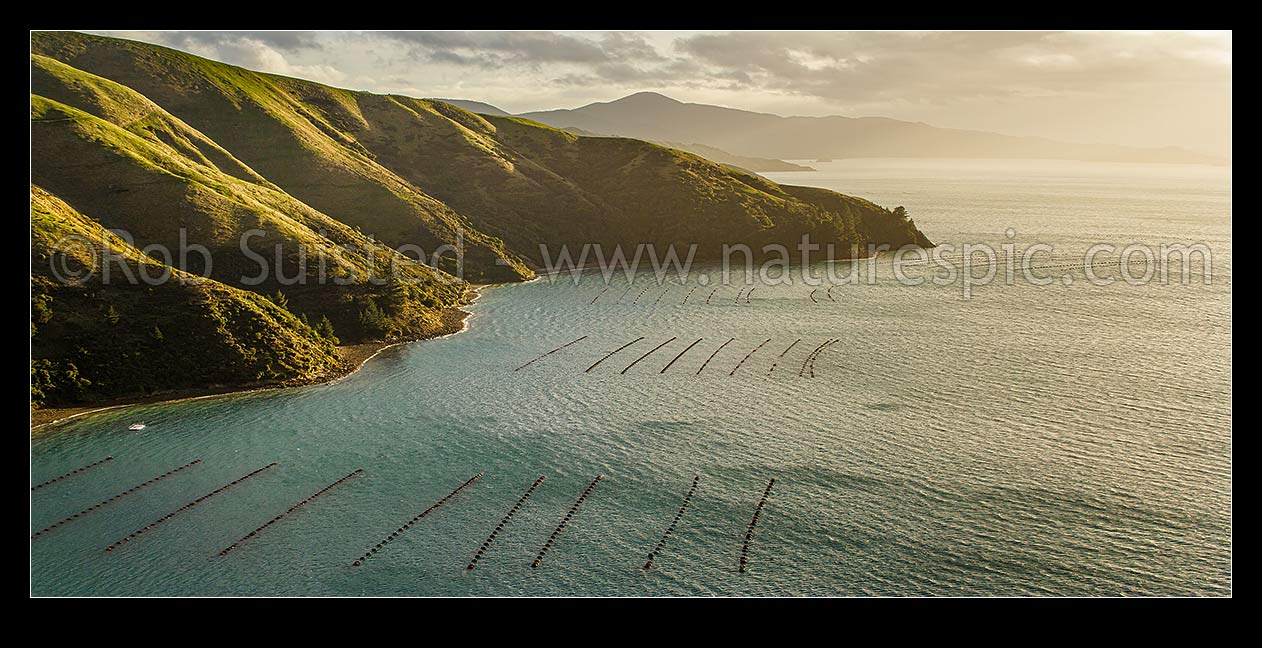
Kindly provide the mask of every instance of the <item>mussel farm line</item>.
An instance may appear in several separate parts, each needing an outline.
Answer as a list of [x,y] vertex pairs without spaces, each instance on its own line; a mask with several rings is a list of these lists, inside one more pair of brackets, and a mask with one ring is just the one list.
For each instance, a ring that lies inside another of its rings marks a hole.
[[166,478],[200,463],[202,459],[197,459],[168,471],[128,489],[122,492],[61,520],[33,534],[30,538],[33,540],[50,532],[55,529],[77,520],[108,505]]
[[815,349],[804,359],[801,369],[799,371],[799,377],[805,376],[806,371],[811,360],[829,344],[834,340],[830,338]]
[[466,567],[469,570],[475,569],[477,565],[498,535],[531,496],[545,480],[545,476],[540,475],[517,501],[514,505],[499,522],[476,552]]
[[610,357],[624,349],[625,349],[641,340],[645,339],[643,335],[608,353],[585,370],[585,373],[589,373],[598,366]]
[[838,339],[833,339],[826,342],[823,348],[815,353],[809,360],[809,374],[810,378],[815,378],[815,364],[819,356],[833,344],[840,341],[839,337]]
[[772,373],[782,358],[799,343],[801,342],[801,337],[789,345],[777,358],[773,363],[768,372],[768,376]]
[[685,354],[703,340],[703,338],[699,338],[688,346],[670,361],[659,373],[663,374],[677,361]]
[[59,476],[46,481],[31,487],[31,492],[37,491],[45,487],[82,473],[113,460],[114,456],[109,456],[105,458],[91,463]]
[[513,370],[518,371],[548,356],[587,338],[588,336],[585,335],[575,340],[569,342],[538,356]]
[[713,358],[725,347],[736,339],[733,337],[728,340],[718,347],[707,359],[698,370],[695,375],[700,375]]
[[642,568],[649,571],[654,565],[654,559],[661,553],[672,534],[675,528],[682,518],[689,505],[692,498],[699,484],[700,476],[696,475],[677,512],[671,523],[664,532],[656,546],[648,553],[646,562]]
[[759,521],[762,512],[770,496],[772,488],[776,482],[776,478],[771,478],[761,498],[756,507],[752,518],[744,538],[739,561],[739,571],[743,573],[747,571],[748,561],[748,554],[755,528]]
[[280,464],[272,462],[224,485],[187,503],[179,508],[161,517],[105,548],[105,551],[111,551],[149,531],[179,514],[227,490],[232,487]]
[[414,525],[481,478],[484,473],[480,472],[459,486],[425,510],[415,516],[384,538],[373,547],[369,549],[359,558],[353,561],[352,566],[359,566],[403,533]]
[[656,351],[676,340],[678,337],[671,337],[671,338],[660,344],[638,358],[626,367],[619,373],[626,374],[630,369]]
[[254,537],[267,528],[311,502],[337,486],[343,483],[351,478],[364,472],[364,468],[359,468],[337,480],[299,502],[282,513],[276,516],[219,552],[218,556],[224,556],[241,544]]
[[534,568],[538,568],[561,534],[576,514],[586,499],[591,493],[599,482],[603,479],[603,475],[597,475],[595,478],[581,494],[540,549],[531,565]]
[[749,352],[733,369],[729,374],[729,376],[734,376],[738,369],[757,351],[772,340],[769,338]]

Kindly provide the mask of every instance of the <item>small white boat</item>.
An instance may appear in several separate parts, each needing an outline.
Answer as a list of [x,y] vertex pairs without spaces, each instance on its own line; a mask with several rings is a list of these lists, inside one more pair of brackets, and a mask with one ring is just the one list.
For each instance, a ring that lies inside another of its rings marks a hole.
[[145,423],[134,423],[128,427],[128,431],[137,431],[145,429],[146,426]]

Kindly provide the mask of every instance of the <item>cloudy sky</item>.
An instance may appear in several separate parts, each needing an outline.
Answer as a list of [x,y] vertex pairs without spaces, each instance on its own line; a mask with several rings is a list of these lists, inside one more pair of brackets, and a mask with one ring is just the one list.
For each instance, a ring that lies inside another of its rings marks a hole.
[[943,126],[1042,136],[1069,141],[1182,147],[1228,156],[1231,149],[1231,33],[1193,32],[478,32],[102,32],[166,45],[249,68],[305,78],[351,89],[486,101],[510,112],[576,107],[650,89],[683,100],[786,115],[886,116]]

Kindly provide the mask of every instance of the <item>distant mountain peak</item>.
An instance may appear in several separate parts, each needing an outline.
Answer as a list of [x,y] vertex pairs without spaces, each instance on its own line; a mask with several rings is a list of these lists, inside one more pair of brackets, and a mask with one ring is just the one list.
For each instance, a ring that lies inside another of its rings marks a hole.
[[1075,143],[981,131],[948,128],[878,116],[848,117],[839,115],[790,117],[701,103],[686,103],[656,92],[644,91],[606,102],[599,102],[573,109],[528,112],[519,115],[551,126],[659,142],[688,142],[718,149],[735,156],[778,160],[879,157],[972,158],[1035,158],[1138,162],[1166,162],[1224,164],[1227,160],[1174,147],[1146,148],[1104,144]]
[[643,91],[634,93],[613,101],[605,102],[609,104],[642,104],[646,105],[650,104],[663,105],[682,105],[682,102],[660,93],[649,91]]

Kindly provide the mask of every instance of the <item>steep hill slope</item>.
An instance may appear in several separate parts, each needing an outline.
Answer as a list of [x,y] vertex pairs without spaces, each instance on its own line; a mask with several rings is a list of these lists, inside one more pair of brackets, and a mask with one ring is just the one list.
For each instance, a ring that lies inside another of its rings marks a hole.
[[504,279],[528,274],[516,259],[543,262],[539,246],[597,244],[630,247],[646,242],[701,245],[700,258],[712,257],[721,243],[796,243],[796,236],[807,230],[818,232],[825,242],[924,243],[920,232],[893,240],[874,241],[869,225],[891,218],[891,212],[874,206],[857,217],[830,213],[823,204],[804,201],[769,182],[690,154],[635,140],[578,137],[525,120],[491,115],[479,116],[443,102],[340,90],[315,83],[256,73],[152,45],[73,33],[35,33],[32,44],[37,52],[133,88],[200,132],[291,196],[390,245],[413,243],[425,248],[465,237],[465,278]]
[[[792,251],[803,233],[846,254],[852,243],[931,245],[905,213],[826,191],[791,187],[681,151],[629,138],[581,137],[521,118],[476,114],[440,101],[350,91],[244,69],[144,43],[65,32],[32,34],[31,97],[33,401],[53,404],[123,398],[171,389],[310,381],[339,370],[333,344],[420,338],[447,330],[467,288],[464,281],[515,281],[530,277],[564,244],[577,256],[584,245],[623,246],[629,257],[640,243],[683,248],[698,244],[697,260],[716,259],[723,244],[782,244]],[[73,233],[120,257],[111,265],[71,248],[68,262],[80,268],[119,265],[110,282],[95,274],[86,284],[59,284],[52,269],[63,251],[58,243]],[[209,277],[200,283],[137,281],[141,268],[150,276]]]
[[[322,336],[289,311],[256,294],[171,269],[104,230],[100,224],[39,187],[31,186],[32,348],[32,400],[37,404],[59,405],[108,397],[142,396],[161,390],[228,384],[304,382],[326,376],[340,368],[332,340]],[[151,285],[120,280],[127,275],[158,277],[170,272],[172,280]],[[109,252],[113,281],[106,281],[102,254]],[[95,255],[87,245],[63,245],[69,239],[96,244]],[[86,278],[81,284],[67,284],[59,279],[69,276]]]
[[373,160],[371,154],[346,131],[367,125],[356,100],[367,95],[280,76],[258,73],[173,50],[137,42],[66,32],[37,32],[31,37],[34,51],[131,88],[201,132],[295,198],[396,248],[411,243],[428,253],[459,241],[465,250],[466,280],[508,281],[529,277],[530,272],[497,241],[479,232],[458,213]]
[[[253,172],[187,126],[141,96],[117,84],[38,57],[33,60],[33,87],[79,104],[124,126],[40,95],[32,95],[32,179],[107,228],[125,230],[137,247],[162,246],[182,269],[267,295],[284,290],[294,311],[314,317],[328,316],[342,336],[350,341],[387,335],[422,335],[437,322],[437,311],[458,301],[463,291],[460,281],[408,259],[263,182],[252,181]],[[364,330],[359,318],[369,299],[396,305],[388,330]],[[196,158],[185,149],[200,150],[189,142],[196,142],[242,178],[224,172],[207,158]],[[207,269],[204,255],[189,252],[184,265],[177,262],[178,249],[204,246],[212,260]],[[390,267],[403,287],[379,285],[372,278],[385,278]],[[251,232],[259,234],[246,240],[251,253],[242,251],[242,237]],[[262,259],[270,271],[259,280]]]

